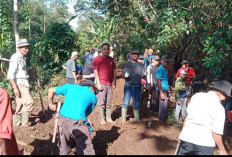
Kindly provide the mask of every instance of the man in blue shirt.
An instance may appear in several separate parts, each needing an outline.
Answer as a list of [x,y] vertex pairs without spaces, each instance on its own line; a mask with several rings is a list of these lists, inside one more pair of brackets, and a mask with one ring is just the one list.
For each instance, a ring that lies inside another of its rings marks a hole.
[[98,91],[95,86],[93,81],[87,80],[79,85],[75,84],[63,84],[65,85],[50,88],[48,94],[48,98],[49,108],[52,110],[56,110],[56,104],[53,103],[54,94],[57,95],[62,95],[66,97],[63,104],[61,107],[59,114],[59,118],[58,123],[60,138],[59,146],[60,150],[60,155],[69,155],[71,152],[71,147],[73,144],[71,138],[74,139],[77,151],[77,155],[95,155],[95,153],[90,135],[90,131],[92,131],[90,124],[87,119],[87,117],[94,109],[97,103],[97,99],[96,95]]
[[84,55],[85,65],[92,64],[93,58],[93,54],[89,51],[91,50],[87,50],[85,56]]
[[156,73],[157,83],[157,89],[156,89],[160,95],[159,102],[159,121],[165,121],[166,119],[167,108],[168,94],[169,85],[168,84],[168,70],[166,68],[169,62],[169,57],[167,55],[163,55],[161,58],[161,64],[158,68]]

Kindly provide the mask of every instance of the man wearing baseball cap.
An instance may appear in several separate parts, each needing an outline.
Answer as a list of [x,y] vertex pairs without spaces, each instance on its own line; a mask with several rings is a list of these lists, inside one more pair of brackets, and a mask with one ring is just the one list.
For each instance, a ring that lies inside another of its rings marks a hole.
[[175,94],[176,106],[175,117],[177,122],[179,122],[180,112],[181,114],[183,122],[184,121],[186,117],[186,105],[187,101],[186,94],[186,86],[184,80],[185,76],[186,78],[187,72],[184,70],[183,69],[180,73],[180,77],[177,77],[177,78],[175,82]]
[[168,94],[167,92],[169,88],[168,81],[168,70],[166,68],[169,62],[169,57],[167,55],[163,55],[161,58],[161,64],[158,68],[156,73],[157,83],[157,87],[156,89],[159,95],[159,121],[166,121],[167,111]]
[[139,51],[135,49],[131,51],[131,61],[127,62],[123,65],[123,68],[122,77],[125,78],[124,93],[123,104],[121,110],[122,122],[126,122],[126,118],[127,112],[129,105],[131,97],[132,97],[133,101],[133,106],[134,118],[135,122],[140,122],[139,112],[140,106],[139,102],[141,91],[141,86],[142,86],[141,82],[141,78],[145,78],[145,70],[143,66],[143,64],[138,61],[139,53]]
[[184,80],[185,80],[186,88],[187,96],[189,101],[189,97],[191,97],[192,89],[192,83],[195,78],[195,72],[193,68],[188,66],[190,65],[189,64],[187,60],[184,60],[181,62],[182,66],[179,70],[178,68],[178,70],[175,77],[176,77],[176,78],[180,76],[180,72],[183,70],[184,70],[188,73],[187,74]]
[[225,110],[221,102],[227,98],[225,97],[231,97],[231,93],[232,85],[228,82],[224,80],[218,80],[214,86],[210,86],[210,91],[206,93],[202,92],[197,93],[191,97],[190,103],[187,108],[187,116],[181,132],[179,137],[180,141],[180,146],[178,150],[177,155],[187,155],[191,153],[191,155],[214,155],[215,142],[219,150],[218,151],[220,155],[228,155],[223,144],[222,139],[223,132],[225,119]]
[[27,55],[29,48],[29,44],[27,40],[28,39],[22,38],[24,39],[19,39],[17,47],[18,51],[12,55],[10,59],[8,73],[7,72],[7,77],[10,81],[11,85],[13,86],[13,90],[16,97],[16,108],[15,112],[13,116],[13,126],[17,126],[21,124],[24,126],[28,126],[28,123],[30,114],[34,107],[33,100],[30,94],[29,89],[29,83],[28,78],[29,80],[29,74],[35,77],[37,77],[37,75],[32,73],[32,72],[28,73],[27,69],[26,60],[25,56]]
[[[59,150],[60,148],[60,155],[70,155],[73,144],[76,145],[77,155],[96,155],[93,147],[92,140],[90,134],[92,131],[90,124],[87,119],[87,116],[89,116],[96,106],[97,100],[96,94],[98,94],[98,90],[95,86],[93,81],[89,80],[85,80],[83,83],[79,84],[63,84],[65,85],[50,88],[48,92],[48,102],[50,110],[56,110],[57,104],[53,103],[54,95],[61,95],[65,96],[64,102],[60,110],[59,115],[58,124],[60,135]],[[71,143],[74,142],[76,143]]]
[[151,93],[150,100],[150,111],[153,112],[157,112],[159,111],[159,107],[158,100],[159,97],[156,90],[157,85],[157,81],[156,74],[160,61],[160,59],[158,55],[154,55],[153,58],[152,62],[147,68],[147,76],[148,88],[150,95]]

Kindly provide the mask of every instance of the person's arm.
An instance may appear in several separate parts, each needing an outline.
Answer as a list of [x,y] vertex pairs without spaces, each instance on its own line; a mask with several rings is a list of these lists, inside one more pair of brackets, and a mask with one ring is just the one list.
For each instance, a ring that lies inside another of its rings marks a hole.
[[147,68],[147,80],[149,88],[148,88],[150,92],[152,88],[151,85],[151,76],[152,78],[151,69],[151,63]]
[[97,86],[98,90],[102,91],[100,90],[104,90],[103,89],[100,82],[98,71],[97,69],[94,69],[94,73],[96,82],[96,88]]
[[56,93],[56,89],[53,87],[51,88],[49,88],[48,93],[48,101],[49,107],[50,109],[55,111],[57,106],[58,105],[53,103],[54,94]]
[[179,93],[180,87],[179,89],[180,83],[178,79],[177,79],[175,83],[175,99],[179,105],[180,103],[180,97]]
[[222,140],[222,136],[219,134],[215,134],[217,133],[212,132],[212,135],[215,142],[219,150],[219,155],[228,155],[223,144]]
[[7,149],[6,144],[8,139],[0,138],[0,155],[9,155],[7,153]]
[[165,98],[164,93],[161,86],[161,79],[157,79],[157,84],[160,92],[160,96],[163,101]]
[[63,65],[62,64],[62,68],[66,70],[67,70],[67,67]]
[[114,72],[113,76],[114,74],[113,79],[113,83],[112,83],[114,90],[116,87],[116,77],[117,77],[116,73],[116,69],[115,67],[113,74]]
[[16,83],[15,79],[9,79],[10,82],[13,87],[13,91],[15,95],[15,96],[20,98],[21,96],[20,90],[19,89]]

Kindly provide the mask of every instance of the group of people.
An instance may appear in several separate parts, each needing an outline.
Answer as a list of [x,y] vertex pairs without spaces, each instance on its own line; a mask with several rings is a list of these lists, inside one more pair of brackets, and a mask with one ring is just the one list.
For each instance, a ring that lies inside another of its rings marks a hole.
[[[87,118],[98,104],[98,108],[100,120],[100,124],[114,123],[111,117],[111,104],[113,96],[113,90],[116,86],[116,67],[113,56],[110,56],[111,48],[109,43],[103,43],[101,46],[101,53],[97,55],[92,54],[91,49],[86,51],[85,58],[85,63],[83,68],[77,65],[75,61],[78,57],[78,51],[72,52],[71,57],[63,66],[67,71],[66,75],[68,83],[60,86],[53,87],[48,90],[48,102],[50,110],[57,110],[57,104],[53,100],[55,95],[64,95],[65,99],[60,109],[58,123],[60,141],[58,144],[61,155],[67,155],[71,153],[73,142],[74,140],[76,146],[78,155],[94,155],[95,153],[90,135],[92,131],[91,125]],[[195,73],[193,69],[188,66],[188,61],[183,59],[182,66],[178,71],[176,75],[175,88],[176,110],[175,118],[178,122],[181,113],[183,121],[185,120],[180,136],[180,141],[177,154],[212,154],[216,143],[220,154],[227,154],[222,139],[225,117],[225,110],[220,102],[231,96],[232,85],[228,82],[224,80],[220,80],[210,87],[210,91],[199,91],[193,95],[192,84],[195,77]],[[133,106],[135,122],[140,122],[139,111],[141,105],[139,101],[143,83],[151,95],[150,102],[150,112],[159,112],[158,116],[160,121],[166,121],[167,117],[168,93],[169,87],[167,66],[168,66],[170,59],[167,55],[160,56],[154,53],[152,49],[145,50],[145,54],[142,58],[138,50],[134,49],[129,51],[127,57],[127,61],[123,66],[122,77],[125,79],[123,103],[121,109],[121,121],[126,122],[127,112],[131,97]],[[29,74],[36,78],[38,76],[27,70],[25,56],[28,52],[29,44],[26,39],[20,39],[17,46],[18,50],[11,58],[9,64],[9,68],[7,76],[14,90],[16,105],[16,109],[13,115],[13,126],[29,126],[29,118],[34,106],[33,100],[29,91]],[[4,89],[0,89],[0,128],[0,154],[19,154],[17,144],[12,129],[12,109],[9,95]],[[227,112],[230,121],[232,116],[232,112]]]

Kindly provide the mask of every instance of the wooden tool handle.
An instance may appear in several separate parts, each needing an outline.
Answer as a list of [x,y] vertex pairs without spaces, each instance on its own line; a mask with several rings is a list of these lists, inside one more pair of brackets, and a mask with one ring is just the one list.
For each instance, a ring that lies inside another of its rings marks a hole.
[[58,117],[61,105],[61,102],[58,102],[57,110],[55,118],[54,130],[53,135],[52,143],[55,143],[56,134],[57,134],[58,121]]

